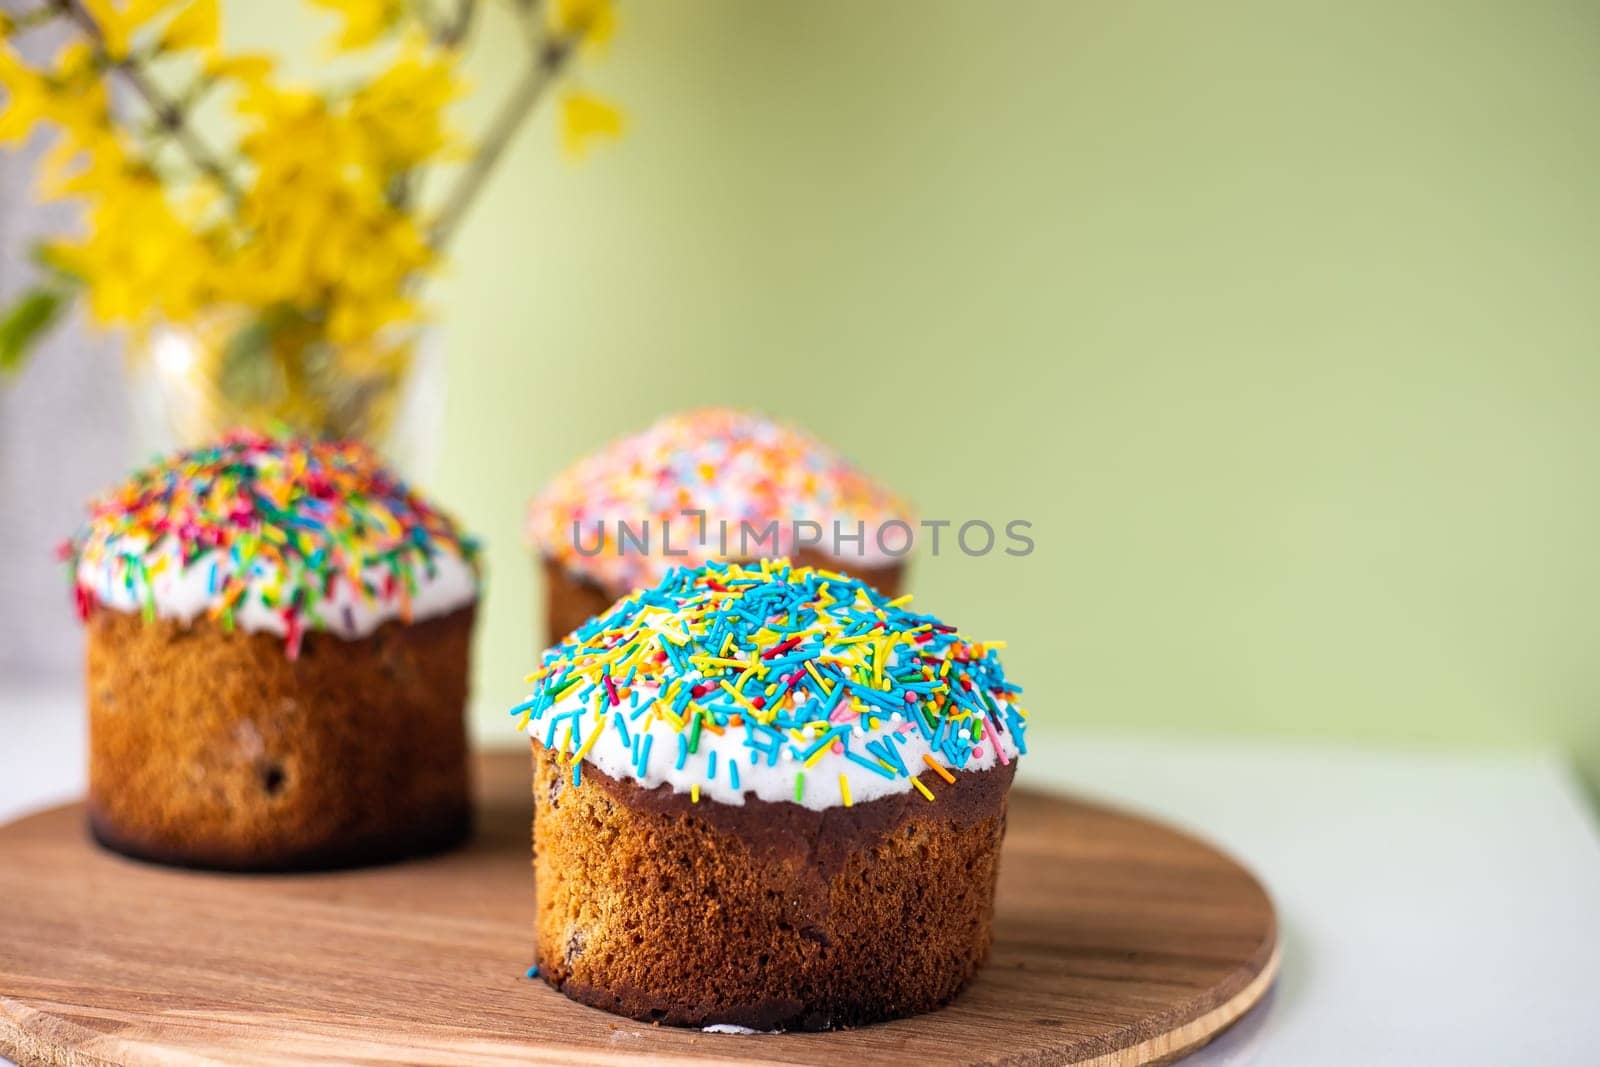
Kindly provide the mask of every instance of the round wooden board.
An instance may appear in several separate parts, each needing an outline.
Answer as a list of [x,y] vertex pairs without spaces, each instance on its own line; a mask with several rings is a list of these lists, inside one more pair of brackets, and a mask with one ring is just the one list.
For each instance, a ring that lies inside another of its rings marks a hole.
[[21,1063],[295,1063],[568,1064],[733,1062],[763,1064],[1083,1063],[1112,1065],[1165,1062],[1211,1039],[1266,993],[1277,968],[1274,908],[1260,885],[1234,861],[1198,840],[1150,821],[1082,802],[1018,790],[1013,794],[1002,866],[992,960],[970,989],[943,1011],[893,1023],[824,1034],[721,1035],[643,1025],[575,1004],[523,974],[531,959],[532,895],[528,769],[521,754],[487,757],[479,774],[483,805],[478,836],[461,851],[422,861],[362,871],[284,876],[222,875],[163,869],[103,852],[87,838],[81,805],[58,808],[0,828],[0,1049]]

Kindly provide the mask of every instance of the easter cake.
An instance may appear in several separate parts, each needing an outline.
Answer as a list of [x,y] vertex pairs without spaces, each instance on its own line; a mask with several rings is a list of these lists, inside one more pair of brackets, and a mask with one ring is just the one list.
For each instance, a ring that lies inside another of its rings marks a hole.
[[358,444],[270,437],[237,430],[213,446],[178,453],[142,469],[92,504],[89,520],[63,548],[87,637],[90,827],[100,843],[132,856],[179,865],[248,870],[316,868],[388,860],[439,849],[461,840],[471,824],[464,709],[469,647],[479,583],[476,545]]
[[635,1019],[679,1026],[817,1030],[859,1025],[931,1010],[949,1001],[970,981],[987,955],[1008,791],[1024,741],[1025,716],[993,645],[971,643],[938,619],[834,572],[765,560],[758,565],[715,562],[671,571],[654,586],[634,593],[548,651],[531,678],[533,694],[513,711],[530,736],[535,775],[536,961],[543,980],[575,1000]]
[[914,533],[907,504],[806,431],[753,413],[709,407],[671,416],[584,458],[561,473],[531,502],[526,535],[539,555],[545,581],[547,634],[554,642],[632,590],[656,583],[671,567],[697,565],[712,560],[786,556],[800,563],[841,569],[892,596],[900,591]]

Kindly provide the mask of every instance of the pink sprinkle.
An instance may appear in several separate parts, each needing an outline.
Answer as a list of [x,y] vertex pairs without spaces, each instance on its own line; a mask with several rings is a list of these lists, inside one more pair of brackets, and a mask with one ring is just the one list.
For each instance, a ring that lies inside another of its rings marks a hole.
[[288,660],[292,662],[298,660],[301,649],[304,631],[300,618],[292,609],[286,609],[283,614],[287,629],[286,642],[286,655]]
[[983,720],[984,730],[994,748],[999,759],[1002,765],[1007,765],[1009,761],[989,719],[986,716]]
[[983,759],[984,751],[981,745],[974,747],[971,754],[974,759]]

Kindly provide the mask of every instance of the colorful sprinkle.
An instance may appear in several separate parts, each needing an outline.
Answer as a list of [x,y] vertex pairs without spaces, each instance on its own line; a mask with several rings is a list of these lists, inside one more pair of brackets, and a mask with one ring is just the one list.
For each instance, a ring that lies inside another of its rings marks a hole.
[[954,776],[945,768],[941,765],[929,754],[924,754],[923,757],[924,762],[948,783],[954,784],[955,780]]
[[409,621],[420,574],[432,574],[442,553],[465,560],[476,576],[478,544],[383,466],[377,455],[359,443],[270,436],[240,429],[213,446],[179,452],[139,470],[128,481],[91,503],[89,520],[59,551],[69,568],[80,613],[86,615],[100,600],[137,601],[148,622],[156,613],[156,584],[167,571],[196,574],[207,614],[229,628],[246,608],[264,609],[278,616],[288,658],[297,657],[307,629],[352,629],[350,610],[331,612],[335,591],[344,588],[341,600],[389,606],[398,618]]
[[[758,770],[770,787],[776,774],[794,803],[853,805],[868,785],[870,795],[915,788],[931,801],[935,795],[910,770],[925,764],[947,783],[981,756],[983,739],[999,754],[1022,751],[1027,714],[1015,702],[1021,690],[1006,680],[994,644],[974,645],[934,616],[910,612],[859,581],[834,572],[763,559],[759,565],[717,562],[674,570],[656,586],[635,592],[546,652],[540,667],[528,676],[534,692],[510,711],[551,745],[559,722],[582,740],[573,763],[589,758],[596,743],[609,746],[627,770],[643,780],[654,729],[675,738],[676,757],[663,775],[698,803],[708,788],[716,800],[742,797],[739,762]],[[627,678],[631,744],[606,724],[616,717],[606,679]],[[820,769],[839,778],[838,801],[807,790],[807,772]]]
[[[796,523],[816,523],[822,531],[819,552],[833,548],[833,523],[840,524],[840,559],[876,555],[878,530],[889,521],[911,522],[908,505],[870,479],[845,458],[803,430],[754,414],[725,409],[702,409],[665,418],[640,433],[619,440],[562,472],[531,504],[526,528],[530,542],[546,557],[615,591],[656,583],[675,565],[696,566],[715,559],[793,554]],[[897,533],[888,542],[897,550],[904,539]],[[741,552],[741,522],[749,527]]]

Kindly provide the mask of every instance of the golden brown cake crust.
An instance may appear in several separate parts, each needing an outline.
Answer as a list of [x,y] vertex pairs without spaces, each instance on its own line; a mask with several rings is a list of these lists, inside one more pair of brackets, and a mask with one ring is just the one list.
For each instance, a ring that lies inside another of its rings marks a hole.
[[[574,573],[551,557],[544,556],[540,560],[544,579],[546,642],[553,645],[583,625],[588,619],[602,613],[633,590],[625,589],[607,589],[592,580]],[[897,562],[883,567],[854,567],[847,572],[891,598],[899,596],[903,588],[905,564]],[[796,566],[809,566],[832,570],[842,569],[840,563],[810,549],[801,549],[791,559]]]
[[99,608],[88,619],[87,688],[90,722],[90,825],[96,839],[119,852],[168,864],[239,870],[313,869],[394,860],[450,846],[467,836],[471,819],[464,712],[472,607],[410,625],[393,622],[356,641],[316,632],[307,635],[297,661],[287,658],[281,636],[227,631],[205,618],[188,626]]
[[940,799],[931,804],[912,792],[819,811],[747,797],[744,806],[692,801],[664,785],[652,791],[582,765],[582,786],[571,786],[571,766],[534,741],[536,956],[542,978],[572,999],[640,1020],[683,1026],[730,1024],[761,1030],[817,1030],[864,1024],[931,1010],[949,1001],[968,983],[988,952],[1006,798],[1015,764],[956,775],[955,785],[932,781]]

